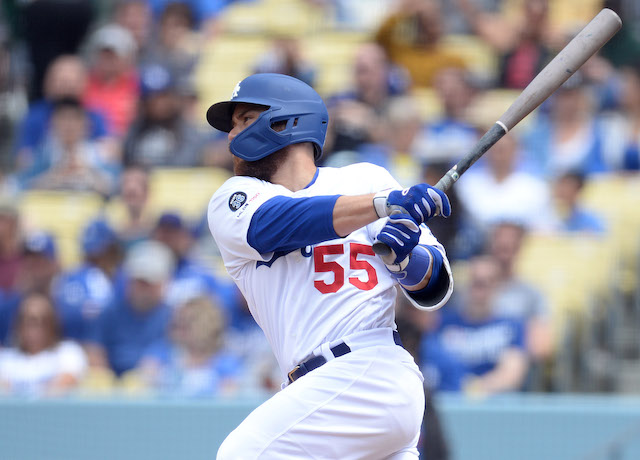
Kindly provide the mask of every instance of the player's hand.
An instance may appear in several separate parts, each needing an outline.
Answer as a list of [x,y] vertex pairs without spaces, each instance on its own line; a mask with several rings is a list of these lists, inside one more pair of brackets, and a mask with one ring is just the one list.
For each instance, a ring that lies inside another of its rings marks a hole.
[[390,216],[386,224],[377,236],[377,240],[386,244],[391,250],[390,254],[382,257],[383,261],[386,265],[396,269],[392,271],[399,271],[403,269],[403,262],[406,262],[407,257],[418,243],[421,232],[418,224],[407,214],[401,214],[397,213]]
[[375,195],[374,200],[374,205],[377,215],[380,217],[390,216],[397,213],[408,214],[413,220],[419,224],[424,223],[432,217],[439,215],[447,218],[451,213],[451,208],[449,200],[444,192],[426,184],[418,184],[407,189],[401,190],[382,191]]

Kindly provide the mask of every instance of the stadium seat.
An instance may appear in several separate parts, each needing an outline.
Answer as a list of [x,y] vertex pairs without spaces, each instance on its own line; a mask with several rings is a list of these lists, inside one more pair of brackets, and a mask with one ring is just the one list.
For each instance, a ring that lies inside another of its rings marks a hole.
[[208,202],[213,194],[230,175],[228,171],[214,168],[199,168],[179,169],[158,169],[153,171],[150,177],[150,199],[149,206],[151,215],[158,215],[165,211],[177,211],[187,219],[198,219],[202,217],[207,208]]
[[22,195],[19,205],[25,230],[38,229],[50,232],[56,237],[59,253],[59,259],[64,267],[68,267],[79,262],[82,256],[79,245],[79,237],[88,221],[100,214],[104,203],[103,197],[93,193],[45,191],[27,191]]

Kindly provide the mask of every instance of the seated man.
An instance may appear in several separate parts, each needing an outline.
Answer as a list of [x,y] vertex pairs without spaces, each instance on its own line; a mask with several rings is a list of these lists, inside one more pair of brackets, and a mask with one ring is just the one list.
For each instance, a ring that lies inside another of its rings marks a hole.
[[157,242],[143,242],[131,248],[125,259],[123,268],[127,278],[125,282],[124,292],[118,296],[112,305],[103,311],[89,334],[87,348],[90,366],[98,368],[110,368],[119,376],[137,366],[142,355],[150,346],[164,337],[171,313],[169,308],[163,301],[165,288],[170,278],[174,262],[169,249]]
[[423,370],[428,384],[435,389],[448,390],[463,390],[470,393],[483,395],[516,390],[520,389],[527,372],[528,364],[524,344],[523,324],[513,319],[508,319],[493,314],[493,300],[498,280],[498,266],[493,259],[483,256],[471,261],[468,287],[461,296],[459,308],[447,310],[441,317],[435,331],[423,340],[422,347]]

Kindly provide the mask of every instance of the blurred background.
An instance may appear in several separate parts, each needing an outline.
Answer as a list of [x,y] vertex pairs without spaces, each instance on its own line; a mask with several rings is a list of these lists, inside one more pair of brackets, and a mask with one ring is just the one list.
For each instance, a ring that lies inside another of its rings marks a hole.
[[429,222],[452,262],[457,291],[446,308],[428,315],[398,301],[397,322],[405,344],[422,368],[428,398],[421,452],[424,459],[640,459],[640,3],[636,0],[53,0],[2,0],[0,14],[0,459],[212,458],[220,442],[250,411],[280,388],[280,374],[264,337],[224,269],[205,217],[209,197],[232,174],[226,134],[207,126],[203,115],[211,103],[228,99],[237,82],[255,71],[286,73],[309,83],[325,98],[331,115],[323,166],[341,166],[365,160],[387,168],[404,186],[435,182],[471,148],[531,80],[602,7],[613,8],[623,19],[623,29],[540,107],[484,156],[450,191],[453,217]]

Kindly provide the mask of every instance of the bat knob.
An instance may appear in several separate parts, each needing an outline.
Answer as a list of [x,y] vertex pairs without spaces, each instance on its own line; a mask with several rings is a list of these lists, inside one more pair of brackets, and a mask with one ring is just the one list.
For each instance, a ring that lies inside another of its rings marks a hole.
[[384,243],[380,242],[377,242],[373,244],[373,251],[379,256],[386,256],[391,254],[391,250],[389,246]]

